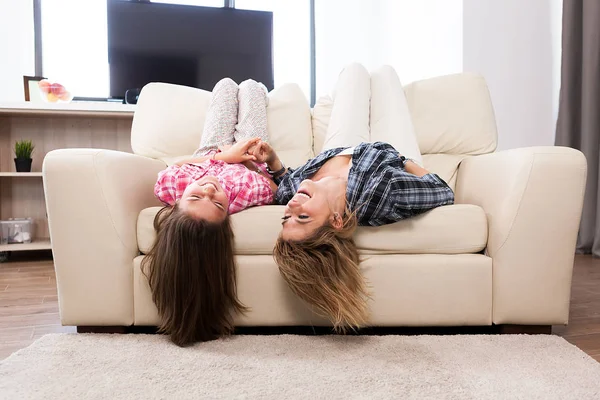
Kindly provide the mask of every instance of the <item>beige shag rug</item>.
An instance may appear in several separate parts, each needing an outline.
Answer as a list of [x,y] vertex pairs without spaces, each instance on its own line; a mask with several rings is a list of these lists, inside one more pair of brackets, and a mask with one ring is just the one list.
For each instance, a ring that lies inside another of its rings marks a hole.
[[561,338],[554,336],[493,336],[479,335],[457,336],[239,336],[179,349],[161,335],[56,334],[45,336],[27,348],[15,353],[0,363],[0,399],[364,399],[600,399],[600,364]]

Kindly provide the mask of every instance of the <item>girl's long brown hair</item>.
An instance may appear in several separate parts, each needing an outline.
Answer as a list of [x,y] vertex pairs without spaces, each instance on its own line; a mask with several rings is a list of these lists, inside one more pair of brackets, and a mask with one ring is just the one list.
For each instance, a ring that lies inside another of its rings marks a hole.
[[369,318],[367,300],[369,296],[366,283],[359,266],[360,259],[357,247],[352,237],[357,224],[355,214],[347,213],[344,217],[344,224],[341,230],[328,225],[320,227],[307,239],[300,241],[284,241],[280,235],[276,243],[273,254],[281,275],[292,291],[301,299],[315,308],[318,313],[328,318],[336,331],[343,332],[348,329],[357,329],[367,324]]
[[157,307],[160,318],[159,331],[168,334],[175,344],[182,346],[198,341],[208,341],[231,333],[233,329],[232,312],[243,312],[247,309],[237,300],[236,287],[236,270],[233,243],[234,236],[228,216],[223,223],[215,224],[193,218],[182,212],[176,206],[162,208],[154,219],[154,226],[157,232],[157,237],[153,246],[142,262],[142,270],[148,279],[152,294],[152,299]]

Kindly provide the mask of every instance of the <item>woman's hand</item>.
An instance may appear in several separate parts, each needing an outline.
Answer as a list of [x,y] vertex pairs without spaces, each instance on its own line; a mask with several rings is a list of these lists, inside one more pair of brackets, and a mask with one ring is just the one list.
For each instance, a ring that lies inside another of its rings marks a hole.
[[256,157],[248,151],[251,147],[256,145],[260,140],[259,138],[252,138],[237,143],[232,146],[224,151],[217,154],[215,158],[230,164],[242,163],[246,161],[255,161]]
[[263,141],[259,141],[259,142],[249,148],[248,153],[254,155],[256,162],[263,163],[271,164],[277,159],[277,155],[271,146],[267,143]]
[[[283,164],[274,150],[268,143],[261,141],[249,149],[249,153],[252,153],[256,158],[257,162],[267,163],[268,167],[271,171],[279,171],[283,169]],[[284,169],[280,174],[276,174],[274,177],[280,176],[286,173]]]

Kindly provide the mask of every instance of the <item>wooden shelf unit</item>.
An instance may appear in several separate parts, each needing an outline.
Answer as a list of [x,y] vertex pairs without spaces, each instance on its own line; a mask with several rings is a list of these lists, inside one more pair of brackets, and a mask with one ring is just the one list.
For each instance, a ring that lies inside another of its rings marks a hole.
[[33,242],[30,243],[6,244],[0,244],[0,252],[9,251],[19,251],[42,250],[48,250],[52,248],[51,243],[49,238],[42,238],[31,241]]
[[42,172],[0,172],[0,178],[5,177],[21,178],[34,177],[42,177]]
[[[10,218],[29,217],[34,219],[35,228],[34,237],[39,239],[29,244],[20,244],[0,245],[0,251],[39,250],[51,249],[46,210],[42,174],[42,166],[45,155],[52,150],[66,148],[99,148],[131,152],[130,135],[135,106],[108,102],[104,103],[82,102],[56,105],[24,102],[14,103],[0,103],[0,220],[6,220]],[[22,139],[32,140],[35,147],[33,155],[32,173],[15,172],[13,144]]]

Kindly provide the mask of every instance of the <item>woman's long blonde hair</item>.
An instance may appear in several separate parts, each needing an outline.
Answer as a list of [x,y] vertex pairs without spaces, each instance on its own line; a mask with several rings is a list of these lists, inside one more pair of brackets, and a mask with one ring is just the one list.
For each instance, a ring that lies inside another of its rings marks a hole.
[[320,227],[307,239],[300,241],[286,241],[280,236],[276,243],[273,254],[282,276],[292,291],[302,300],[316,308],[318,313],[330,319],[336,331],[343,332],[347,329],[358,329],[368,323],[368,309],[367,300],[369,296],[365,279],[360,270],[360,259],[357,247],[352,237],[357,225],[356,215],[346,212],[341,230],[328,225]]

